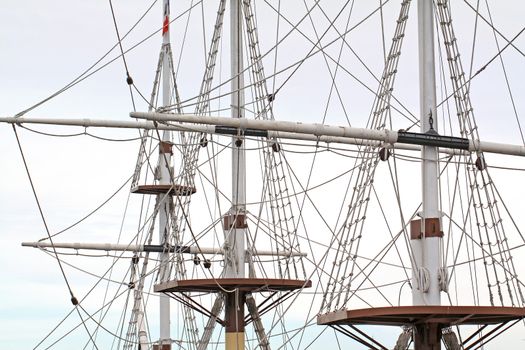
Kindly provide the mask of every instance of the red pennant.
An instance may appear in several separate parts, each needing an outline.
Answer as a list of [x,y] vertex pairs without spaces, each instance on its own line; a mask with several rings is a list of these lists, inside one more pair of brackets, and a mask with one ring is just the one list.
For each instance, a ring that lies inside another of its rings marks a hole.
[[169,26],[169,20],[168,16],[165,16],[165,20],[164,18],[162,33],[163,35],[168,32]]

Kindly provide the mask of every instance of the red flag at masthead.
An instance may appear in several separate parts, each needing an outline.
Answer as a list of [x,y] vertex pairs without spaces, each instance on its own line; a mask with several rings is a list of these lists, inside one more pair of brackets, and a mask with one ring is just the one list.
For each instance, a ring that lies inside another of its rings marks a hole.
[[163,22],[162,35],[164,35],[168,32],[169,28],[169,3],[168,1],[165,5],[164,10],[164,18]]

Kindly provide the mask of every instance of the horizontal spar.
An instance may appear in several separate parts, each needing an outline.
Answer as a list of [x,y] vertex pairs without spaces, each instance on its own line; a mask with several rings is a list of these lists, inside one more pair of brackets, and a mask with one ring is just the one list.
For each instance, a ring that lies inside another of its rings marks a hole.
[[408,144],[442,147],[459,150],[467,150],[471,152],[482,152],[521,156],[525,156],[525,146],[479,141],[472,141],[468,139],[434,134],[414,133],[384,129],[382,130],[350,127],[344,126],[333,126],[321,124],[268,120],[257,120],[241,118],[233,118],[200,116],[185,114],[159,113],[152,112],[131,112],[130,117],[160,122],[178,122],[233,127],[243,129],[261,130],[299,134],[304,134],[309,137],[332,137],[354,139],[356,144],[361,144],[372,141],[387,144],[403,143]]
[[[174,125],[156,124],[151,121],[126,121],[91,119],[87,118],[77,119],[58,118],[0,117],[0,123],[19,124],[34,124],[87,127],[136,129],[186,131],[200,132],[210,134],[225,134],[224,130],[215,126],[226,124],[216,121],[209,123],[202,120],[206,118],[225,120],[229,121],[233,118],[207,117],[183,115],[176,115],[183,117],[191,117],[199,120],[192,120],[191,124],[181,122]],[[330,143],[379,146],[387,142],[384,137],[380,136],[383,131],[377,130],[372,130],[376,137],[372,140],[364,138],[341,136],[332,136],[321,134],[298,132],[289,132],[274,130],[266,130],[268,138],[277,138]],[[521,146],[487,142],[469,142],[469,151],[479,150],[485,152],[525,156],[525,147]],[[410,144],[400,143],[398,139],[393,148],[412,151],[418,151],[422,148],[416,144]],[[439,153],[452,154],[461,154],[463,151],[441,147]],[[151,114],[160,115],[166,117],[163,113],[140,113],[140,117],[149,119]],[[248,121],[279,123],[289,123],[301,125],[309,125],[301,123],[249,120]],[[358,129],[346,127],[333,126],[329,128],[341,128]],[[327,125],[311,124],[322,126],[326,131]],[[208,125],[196,125],[201,122]],[[389,133],[398,134],[397,130]],[[174,116],[173,113],[166,116]]]
[[[112,244],[110,243],[54,243],[52,244],[48,242],[23,242],[21,246],[37,248],[51,248],[83,250],[117,251],[142,252],[163,252],[167,251],[172,252],[177,252],[189,254],[225,254],[221,248],[209,248],[194,246],[173,246],[165,247],[161,245]],[[295,257],[299,256],[306,257],[306,253],[286,251],[276,252],[261,250],[255,250],[251,251],[247,251],[250,255],[263,256],[272,256]]]
[[139,112],[131,112],[130,116],[134,118],[152,120],[160,122],[182,122],[233,127],[242,129],[252,129],[295,133],[304,134],[309,134],[315,137],[324,136],[351,138],[358,140],[380,141],[388,143],[395,143],[397,140],[397,131],[356,128],[318,124],[270,120],[258,120],[242,118],[232,118],[218,117],[200,116],[184,114],[178,114]]
[[[233,133],[232,128],[226,129],[219,126],[203,125],[192,123],[177,123],[176,125],[156,124],[150,121],[127,121],[107,120],[83,118],[81,119],[54,118],[6,117],[0,117],[0,123],[17,124],[17,125],[28,124],[32,124],[87,127],[104,128],[142,129],[151,130],[155,129],[162,130],[198,132],[209,134],[217,134],[224,135]],[[263,137],[320,142],[346,144],[379,146],[383,143],[379,141],[369,141],[345,137],[329,136],[316,136],[290,132],[266,131]],[[395,148],[412,151],[419,151],[420,147],[416,145],[403,145],[397,144]],[[450,150],[442,152],[451,154],[456,152]],[[261,136],[259,131],[259,135],[246,135],[249,136]]]
[[49,125],[89,127],[106,128],[142,129],[148,130],[152,130],[156,129],[161,130],[184,131],[193,131],[207,133],[214,133],[215,128],[213,126],[197,125],[189,125],[185,126],[181,124],[177,125],[171,125],[159,124],[149,121],[109,120],[82,118],[83,119],[53,118],[37,118],[21,117],[17,118],[13,117],[0,117],[0,123],[17,124],[17,125],[26,124],[36,124]]
[[[0,117],[0,122],[19,125],[24,124],[33,124],[88,127],[106,128],[142,129],[151,130],[155,129],[162,130],[198,132],[209,134],[230,135],[237,134],[238,129],[236,128],[213,125],[203,125],[192,123],[180,123],[169,125],[162,123],[155,123],[151,121],[125,121],[93,119],[84,118],[80,119],[52,118]],[[262,131],[252,128],[252,132],[244,130],[245,136],[257,136],[261,137],[307,141],[331,143],[348,144],[366,146],[381,146],[383,142],[353,138],[322,135],[318,136],[300,133],[266,130]],[[420,151],[421,147],[417,145],[401,144],[397,143],[394,148],[411,151]],[[457,150],[445,149],[440,149],[440,153],[453,154],[461,154]]]

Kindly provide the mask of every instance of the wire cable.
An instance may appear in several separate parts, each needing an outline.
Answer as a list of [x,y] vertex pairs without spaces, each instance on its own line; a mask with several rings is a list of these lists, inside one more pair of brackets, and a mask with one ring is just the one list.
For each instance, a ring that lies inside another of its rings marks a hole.
[[43,223],[49,240],[53,247],[53,251],[57,262],[61,272],[63,278],[71,297],[71,301],[77,311],[79,317],[84,325],[85,329],[90,338],[93,342],[93,343],[96,348],[96,345],[89,330],[85,324],[84,324],[84,320],[77,307],[77,306],[81,306],[77,298],[76,298],[66,275],[64,269],[53,244],[53,241],[40,203],[32,178],[20,141],[18,134],[16,130],[16,126],[13,124],[12,126],[17,142],[18,147],[21,155],[28,179],[30,183],[32,191],[34,197]]

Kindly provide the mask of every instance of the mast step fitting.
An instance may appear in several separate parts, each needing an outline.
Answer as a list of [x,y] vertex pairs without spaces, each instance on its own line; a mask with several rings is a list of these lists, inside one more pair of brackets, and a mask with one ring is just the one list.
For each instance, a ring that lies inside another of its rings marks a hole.
[[178,184],[173,185],[167,184],[165,185],[140,185],[132,188],[131,193],[145,194],[154,195],[158,195],[167,194],[173,196],[188,196],[193,194],[196,192],[196,188],[190,186],[176,185]]
[[223,229],[226,231],[232,229],[236,229],[247,228],[248,226],[246,220],[246,215],[242,213],[238,213],[240,214],[227,214],[223,216]]
[[[417,239],[421,239],[423,236],[427,238],[432,237],[443,237],[443,232],[441,229],[440,218],[425,218],[427,219],[420,219],[412,220],[410,224],[410,231],[411,239],[413,240]],[[425,222],[425,229],[422,233],[422,228],[421,221],[424,220]]]

